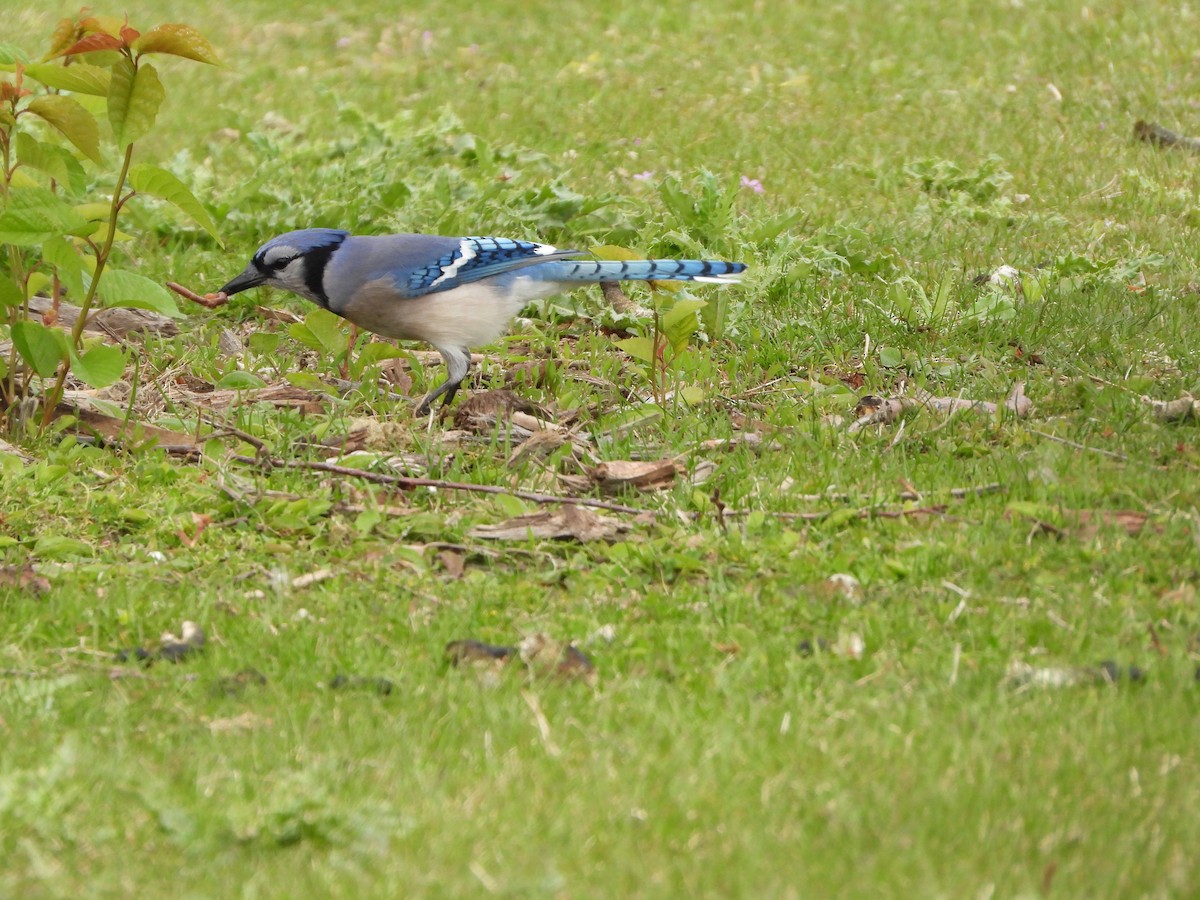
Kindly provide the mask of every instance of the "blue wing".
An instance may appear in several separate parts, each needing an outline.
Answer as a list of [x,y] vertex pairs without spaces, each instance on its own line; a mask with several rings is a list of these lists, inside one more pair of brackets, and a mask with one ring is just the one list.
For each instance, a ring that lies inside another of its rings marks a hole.
[[581,256],[580,251],[558,249],[549,245],[505,238],[479,237],[466,237],[459,240],[456,247],[425,265],[414,268],[410,273],[406,287],[413,296],[444,291],[489,277],[552,260],[558,260]]

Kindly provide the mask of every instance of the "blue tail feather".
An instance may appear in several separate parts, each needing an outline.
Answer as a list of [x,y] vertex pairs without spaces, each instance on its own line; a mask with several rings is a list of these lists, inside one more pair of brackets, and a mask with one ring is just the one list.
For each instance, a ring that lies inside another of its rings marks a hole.
[[744,263],[701,260],[588,261],[553,260],[528,268],[521,274],[547,281],[589,283],[624,281],[691,281],[717,283],[736,283],[747,267]]

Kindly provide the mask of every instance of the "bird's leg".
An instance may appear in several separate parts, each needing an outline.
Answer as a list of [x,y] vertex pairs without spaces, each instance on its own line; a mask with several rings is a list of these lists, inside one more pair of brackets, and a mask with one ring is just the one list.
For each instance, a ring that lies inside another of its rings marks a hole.
[[427,415],[433,402],[439,397],[443,397],[443,406],[449,406],[469,370],[471,358],[470,348],[437,347],[447,366],[447,379],[433,391],[426,395],[415,411],[418,416]]

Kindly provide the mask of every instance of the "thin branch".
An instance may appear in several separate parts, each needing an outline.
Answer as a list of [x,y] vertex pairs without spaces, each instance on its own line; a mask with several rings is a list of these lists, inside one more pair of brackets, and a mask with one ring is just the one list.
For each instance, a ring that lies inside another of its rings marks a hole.
[[1070,447],[1074,449],[1090,452],[1102,455],[1125,462],[1129,462],[1129,457],[1123,454],[1117,452],[1085,445],[1036,429],[1029,429],[1030,433],[1035,434],[1047,439]]
[[572,497],[508,488],[498,485],[474,484],[419,477],[392,475],[316,461],[300,460],[286,460],[273,457],[256,458],[235,454],[228,457],[235,461],[254,466],[311,470],[409,489],[424,487],[446,490],[511,496],[539,504],[575,505],[637,515],[649,513],[656,514],[654,510],[632,507],[597,499]]

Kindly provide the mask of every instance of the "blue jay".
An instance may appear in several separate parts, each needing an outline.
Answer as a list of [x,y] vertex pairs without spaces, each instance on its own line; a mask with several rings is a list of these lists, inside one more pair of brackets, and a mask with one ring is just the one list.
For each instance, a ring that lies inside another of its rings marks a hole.
[[424,398],[416,412],[423,416],[438,397],[449,404],[469,370],[471,348],[494,341],[526,304],[588,283],[667,280],[721,283],[736,282],[746,267],[743,263],[688,260],[610,261],[580,260],[581,252],[521,240],[481,237],[458,238],[419,234],[353,236],[342,230],[315,228],[289,232],[273,238],[258,249],[244,271],[220,289],[228,296],[263,284],[284,289],[304,297],[371,332],[393,338],[422,340],[437,349],[447,365],[448,379]]

